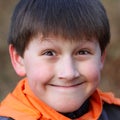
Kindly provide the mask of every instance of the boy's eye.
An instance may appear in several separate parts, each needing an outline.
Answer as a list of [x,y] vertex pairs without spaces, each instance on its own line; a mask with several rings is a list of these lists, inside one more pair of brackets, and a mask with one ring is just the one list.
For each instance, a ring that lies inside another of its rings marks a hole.
[[80,52],[79,50],[77,54],[82,55],[86,55],[90,54],[90,52],[86,50],[80,50]]
[[55,56],[55,52],[53,51],[46,51],[43,55],[51,56]]

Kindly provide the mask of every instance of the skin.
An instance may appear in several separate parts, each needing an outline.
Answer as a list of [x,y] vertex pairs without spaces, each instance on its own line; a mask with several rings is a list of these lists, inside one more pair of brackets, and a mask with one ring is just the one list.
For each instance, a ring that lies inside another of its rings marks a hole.
[[36,96],[41,100],[57,111],[65,113],[68,112],[72,112],[78,109],[91,95],[96,89],[99,83],[101,70],[102,70],[105,57],[105,51],[101,56],[101,52],[99,44],[96,39],[90,40],[92,41],[82,40],[77,42],[75,41],[64,40],[63,38],[59,37],[53,37],[55,36],[44,38],[43,40],[41,36],[39,36],[34,38],[31,40],[24,53],[24,57],[19,56],[19,55],[11,44],[9,47],[12,63],[18,75],[22,76],[26,75],[28,78],[28,82],[31,89]]

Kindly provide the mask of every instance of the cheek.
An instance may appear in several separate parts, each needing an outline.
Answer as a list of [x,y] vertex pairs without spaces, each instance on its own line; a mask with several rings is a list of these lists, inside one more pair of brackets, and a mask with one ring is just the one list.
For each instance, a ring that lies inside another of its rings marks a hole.
[[32,66],[28,68],[27,72],[27,76],[30,81],[35,83],[36,84],[41,84],[39,83],[43,84],[47,84],[45,83],[49,82],[53,75],[53,70],[54,72],[53,68],[54,67],[47,64],[43,63],[36,64],[38,63],[31,65],[29,66]]
[[98,83],[100,79],[100,69],[99,64],[94,62],[89,62],[91,63],[87,62],[89,63],[82,65],[85,66],[81,68],[83,69],[81,70],[83,75],[85,76],[88,82],[91,82]]

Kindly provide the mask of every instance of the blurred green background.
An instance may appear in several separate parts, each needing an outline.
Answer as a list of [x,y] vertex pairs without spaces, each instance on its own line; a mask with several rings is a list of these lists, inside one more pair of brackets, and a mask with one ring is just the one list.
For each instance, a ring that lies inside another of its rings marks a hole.
[[[120,0],[102,0],[102,2],[104,5],[107,11],[108,16],[110,21],[111,29],[111,42],[108,48],[107,53],[108,51],[107,57],[105,63],[104,69],[102,72],[102,76],[101,80],[100,87],[103,91],[110,91],[114,92],[117,97],[120,97],[120,42],[120,18]],[[7,40],[9,29],[11,16],[15,6],[18,1],[19,0],[0,0],[0,102],[8,93],[8,92],[12,91],[15,86],[20,79],[16,74],[12,67],[9,56],[8,49]]]

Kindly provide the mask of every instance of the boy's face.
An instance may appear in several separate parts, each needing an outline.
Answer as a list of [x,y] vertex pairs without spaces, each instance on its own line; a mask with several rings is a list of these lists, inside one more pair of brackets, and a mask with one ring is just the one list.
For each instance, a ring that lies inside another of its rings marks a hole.
[[[85,40],[78,42],[72,41],[66,41],[61,38],[55,37],[49,37],[44,39],[46,40],[41,40],[41,37],[37,37],[32,40],[29,44],[24,53],[24,56],[21,61],[21,72],[24,66],[24,71],[28,78],[28,80],[30,87],[35,95],[40,99],[46,103],[57,111],[62,112],[71,112],[77,110],[83,103],[96,89],[98,85],[100,77],[100,72],[103,66],[104,58],[104,52],[102,56],[101,57],[101,52],[100,50],[99,43],[94,40],[90,41],[85,41]],[[20,72],[17,72],[19,74],[20,76]],[[16,70],[17,71],[17,67]]]

